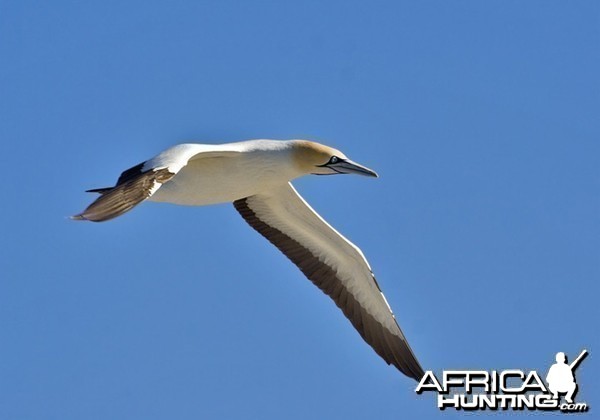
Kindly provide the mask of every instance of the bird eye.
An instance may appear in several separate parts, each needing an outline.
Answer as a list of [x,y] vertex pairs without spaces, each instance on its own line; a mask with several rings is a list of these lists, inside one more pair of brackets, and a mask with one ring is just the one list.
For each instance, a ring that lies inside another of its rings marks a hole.
[[330,163],[333,164],[338,163],[339,159],[337,156],[332,156],[330,160]]

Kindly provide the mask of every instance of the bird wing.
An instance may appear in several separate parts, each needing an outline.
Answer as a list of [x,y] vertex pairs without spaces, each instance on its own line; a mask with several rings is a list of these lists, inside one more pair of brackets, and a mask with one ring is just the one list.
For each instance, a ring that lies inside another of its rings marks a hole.
[[316,213],[289,183],[275,190],[235,201],[234,206],[246,221],[297,265],[307,278],[333,299],[363,338],[388,364],[392,364],[407,376],[420,380],[424,372],[411,349],[374,277],[369,265],[360,249],[340,234]]
[[71,217],[75,220],[87,220],[97,222],[110,220],[127,212],[151,196],[165,183],[172,179],[189,161],[207,157],[228,156],[239,153],[241,149],[236,144],[224,145],[180,144],[168,149],[151,159],[126,170],[119,177],[114,187],[94,189],[86,191],[99,193],[101,195],[81,213]]

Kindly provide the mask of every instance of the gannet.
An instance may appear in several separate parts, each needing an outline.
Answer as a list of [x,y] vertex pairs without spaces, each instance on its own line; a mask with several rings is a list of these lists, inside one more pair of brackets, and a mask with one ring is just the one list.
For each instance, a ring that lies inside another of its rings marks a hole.
[[198,144],[179,144],[123,172],[114,187],[87,190],[101,195],[74,219],[98,222],[107,221],[123,214],[145,200],[195,206],[231,202],[248,224],[272,243],[298,267],[307,278],[333,299],[362,337],[384,361],[394,366],[409,377],[420,380],[424,373],[397,322],[361,250],[332,227],[297,193],[290,181],[305,175],[357,174],[373,177],[378,176],[374,171],[352,161],[338,150],[318,143],[304,140],[252,140],[242,142],[216,145]]

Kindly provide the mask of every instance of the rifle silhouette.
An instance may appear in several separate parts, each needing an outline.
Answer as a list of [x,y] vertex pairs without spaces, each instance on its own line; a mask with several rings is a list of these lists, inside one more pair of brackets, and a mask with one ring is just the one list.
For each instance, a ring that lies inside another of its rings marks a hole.
[[580,354],[569,366],[572,371],[573,371],[580,362],[586,357],[588,353],[586,349],[584,349]]

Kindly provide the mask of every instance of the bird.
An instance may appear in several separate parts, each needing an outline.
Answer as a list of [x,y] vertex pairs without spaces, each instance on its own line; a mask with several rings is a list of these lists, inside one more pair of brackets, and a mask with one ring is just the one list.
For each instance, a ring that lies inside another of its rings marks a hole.
[[341,151],[316,142],[305,140],[277,140],[262,139],[222,144],[206,144],[188,143],[175,145],[152,158],[122,172],[114,186],[87,190],[100,195],[84,211],[71,217],[75,220],[98,222],[106,221],[122,215],[144,201],[165,202],[182,205],[199,206],[222,203],[231,203],[247,223],[276,247],[301,270],[303,274],[334,301],[361,336],[386,363],[394,366],[405,375],[418,381],[424,376],[424,372],[400,327],[362,251],[325,221],[298,193],[291,183],[294,179],[307,175],[322,175],[355,174],[371,177],[378,177],[376,172],[351,160]]

